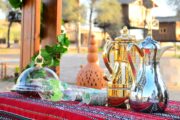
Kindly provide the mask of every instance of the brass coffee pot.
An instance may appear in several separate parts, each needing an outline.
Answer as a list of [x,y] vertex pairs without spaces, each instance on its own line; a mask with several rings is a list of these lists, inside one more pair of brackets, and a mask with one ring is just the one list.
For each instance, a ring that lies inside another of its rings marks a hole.
[[[122,30],[122,35],[116,38],[115,39],[114,41],[110,40],[107,40],[105,45],[104,47],[103,58],[106,68],[107,66],[108,71],[108,75],[105,76],[105,78],[108,82],[108,104],[109,106],[120,107],[126,107],[125,101],[128,99],[131,86],[134,81],[134,80],[129,63],[127,57],[127,48],[128,44],[133,43],[137,42],[136,41],[134,36],[129,35],[127,27],[125,25]],[[132,48],[130,54],[131,52],[132,59],[135,63],[135,50],[136,49]],[[113,61],[112,59],[113,57]]]

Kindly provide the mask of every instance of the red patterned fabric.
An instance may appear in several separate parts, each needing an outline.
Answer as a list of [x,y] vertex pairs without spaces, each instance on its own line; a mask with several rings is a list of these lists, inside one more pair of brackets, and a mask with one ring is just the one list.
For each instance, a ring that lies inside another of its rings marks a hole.
[[18,115],[37,120],[57,120],[61,119],[74,120],[104,120],[106,119],[113,120],[123,119],[128,120],[140,120],[144,119],[149,120],[169,120],[176,119],[176,120],[180,119],[180,102],[174,101],[169,101],[168,108],[167,108],[165,113],[157,113],[151,114],[139,113],[128,110],[114,108],[110,107],[100,106],[91,106],[87,105],[77,102],[67,101],[53,102],[42,100],[36,97],[31,97],[24,96],[20,94],[14,93],[8,92],[10,93],[0,93],[0,110],[1,110],[13,113]]

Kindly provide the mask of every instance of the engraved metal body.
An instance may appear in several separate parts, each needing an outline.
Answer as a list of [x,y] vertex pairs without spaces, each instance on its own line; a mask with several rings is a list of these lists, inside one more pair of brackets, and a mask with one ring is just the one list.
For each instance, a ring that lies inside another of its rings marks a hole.
[[[138,45],[138,46],[134,44],[129,44],[127,49],[128,53],[128,59],[132,69],[134,75],[137,81],[133,84],[129,100],[131,109],[135,111],[152,113],[153,112],[163,112],[165,109],[167,105],[168,101],[168,93],[165,85],[162,79],[160,72],[159,64],[160,58],[164,52],[166,50],[171,47],[167,47],[161,48],[158,42],[154,40],[153,40],[151,36],[147,36],[145,40]],[[141,58],[141,64],[138,73],[135,68],[130,54],[132,48],[136,48],[139,53]]]
[[[134,80],[129,63],[127,57],[127,50],[126,50],[129,43],[135,43],[135,41],[134,37],[129,35],[127,27],[125,27],[124,26],[122,35],[119,37],[115,38],[115,41],[112,41],[108,40],[105,45],[104,48],[103,59],[105,64],[107,68],[109,73],[105,77],[106,80],[108,80],[108,105],[111,106],[121,107],[125,107],[127,106],[123,103],[128,99],[129,95],[129,91]],[[131,55],[134,62],[135,59],[135,50],[133,47],[131,50]]]

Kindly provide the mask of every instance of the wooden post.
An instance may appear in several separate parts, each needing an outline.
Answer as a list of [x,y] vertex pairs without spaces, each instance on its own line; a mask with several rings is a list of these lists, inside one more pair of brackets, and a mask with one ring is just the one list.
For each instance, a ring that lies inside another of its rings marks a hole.
[[7,63],[4,63],[4,78],[8,77],[7,76]]
[[21,71],[30,63],[31,59],[32,56],[39,51],[40,39],[40,12],[41,0],[25,0],[23,1],[22,14],[23,12],[22,19],[22,25],[21,46],[21,63],[20,65]]
[[[22,21],[22,38],[21,36],[22,41],[21,46],[21,66],[20,64],[21,70],[25,68],[27,64],[29,64],[30,61],[32,56],[37,52],[39,51],[40,39],[40,16],[41,18],[40,12],[41,4],[41,0],[24,0],[22,11],[23,12]],[[43,15],[44,27],[42,45],[43,46],[50,44],[55,44],[57,41],[56,36],[60,34],[61,32],[61,16],[62,0],[42,0],[42,1],[44,5],[44,17]],[[60,70],[58,66],[56,69],[57,74]]]
[[57,38],[56,38],[61,32],[61,0],[43,0],[44,8],[44,14],[43,19],[44,23],[43,23],[44,25],[43,34],[44,32],[43,36],[42,45],[44,46],[50,44],[55,44],[57,42]]
[[0,79],[3,79],[3,63],[1,63],[1,74]]
[[[44,24],[43,35],[42,46],[48,45],[51,44],[55,44],[57,41],[57,35],[61,34],[61,12],[62,4],[62,0],[43,0],[44,8],[44,14],[43,18]],[[55,70],[57,74],[60,74],[60,68],[58,67],[56,67]]]

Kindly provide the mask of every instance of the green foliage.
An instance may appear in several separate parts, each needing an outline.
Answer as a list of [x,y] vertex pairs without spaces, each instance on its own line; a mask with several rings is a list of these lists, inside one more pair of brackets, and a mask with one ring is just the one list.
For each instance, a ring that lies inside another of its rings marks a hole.
[[119,31],[121,26],[122,26],[122,21],[121,23],[122,19],[121,21],[122,16],[120,4],[118,1],[119,0],[101,0],[97,1],[95,6],[95,10],[97,13],[97,15],[95,19],[95,24],[104,30],[104,32],[108,32],[109,33],[111,37],[113,37],[117,35],[116,31],[120,32]]
[[62,99],[63,95],[63,94],[61,90],[61,86],[62,86],[59,80],[54,79],[50,79],[48,80],[43,80],[42,83],[42,92],[40,92],[40,96],[44,99],[52,101],[60,101]]
[[63,21],[66,22],[79,22],[77,21],[83,22],[85,20],[86,16],[85,12],[86,14],[86,11],[85,6],[81,5],[78,5],[80,4],[76,1],[78,0],[62,0],[62,8],[63,12],[62,13]]
[[44,69],[39,69],[32,71],[29,75],[29,76],[31,79],[44,78],[46,77],[46,73]]
[[41,68],[42,69],[38,69],[33,71],[28,74],[27,79],[28,82],[31,83],[33,79],[37,79],[42,78],[40,79],[45,78],[46,78],[47,75],[46,74],[45,70]]
[[23,7],[22,6],[22,0],[8,0],[12,7],[16,9],[19,8]]
[[49,79],[50,85],[51,86],[52,86],[53,95],[52,93],[51,98],[52,101],[57,101],[61,100],[61,99],[63,95],[62,90],[61,92],[60,85],[61,85],[59,80],[51,79],[50,81]]
[[[47,66],[48,67],[52,67],[59,66],[60,64],[60,60],[62,56],[66,51],[67,53],[68,48],[70,43],[68,38],[67,38],[66,34],[62,34],[58,36],[57,35],[58,43],[51,46],[50,45],[46,45],[45,48],[41,49],[41,54],[44,59],[44,62],[43,67]],[[33,56],[32,59],[31,63],[26,67],[31,67],[35,65],[35,62],[34,61],[37,55],[37,54]]]
[[95,6],[95,7],[97,14],[96,20],[102,23],[113,23],[120,22],[121,20],[121,11],[120,13],[121,9],[120,4],[118,1],[119,0],[101,0],[97,2]]
[[19,73],[20,71],[20,70],[19,66],[16,66],[15,69],[15,73]]

